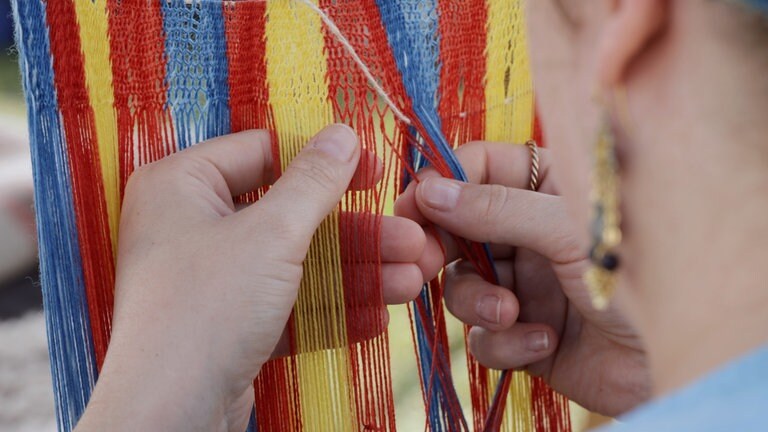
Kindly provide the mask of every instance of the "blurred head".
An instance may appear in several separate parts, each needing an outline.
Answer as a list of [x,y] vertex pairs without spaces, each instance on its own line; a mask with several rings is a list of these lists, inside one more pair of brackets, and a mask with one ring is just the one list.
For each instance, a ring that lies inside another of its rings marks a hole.
[[[737,229],[723,217],[717,226],[716,216],[731,204],[728,197],[755,178],[750,173],[767,172],[768,146],[764,117],[768,109],[768,2],[757,0],[531,0],[527,2],[529,40],[538,105],[548,146],[553,150],[556,179],[577,223],[583,228],[585,245],[588,233],[591,150],[604,113],[627,112],[627,121],[616,123],[617,151],[619,155],[624,238],[619,292],[624,301],[642,302],[645,290],[663,280],[669,284],[679,280],[678,273],[695,259],[697,243],[716,227],[723,230]],[[597,97],[618,91],[626,95],[625,103]]]

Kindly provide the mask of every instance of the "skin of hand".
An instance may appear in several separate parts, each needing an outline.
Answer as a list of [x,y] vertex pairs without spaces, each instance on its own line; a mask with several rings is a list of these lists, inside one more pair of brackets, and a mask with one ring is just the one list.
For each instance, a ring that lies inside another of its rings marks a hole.
[[768,300],[765,240],[768,235],[768,201],[761,199],[768,189],[765,114],[768,110],[768,81],[753,78],[766,75],[768,57],[765,18],[740,1],[595,0],[530,0],[525,3],[527,39],[536,94],[536,107],[553,169],[551,173],[580,237],[588,237],[592,210],[589,197],[595,139],[607,115],[612,119],[618,164],[623,236],[618,252],[621,260],[614,302],[642,337],[656,397],[677,390],[768,342]]
[[[540,148],[541,162],[540,192],[527,191],[530,175],[530,157],[527,147],[476,141],[460,147],[456,153],[469,179],[469,184],[441,178],[434,170],[426,169],[419,173],[420,183],[412,183],[396,203],[395,213],[423,224],[434,224],[446,232],[437,235],[427,234],[427,243],[419,263],[426,278],[433,277],[446,264],[445,304],[451,313],[473,327],[470,333],[470,351],[485,366],[498,369],[526,369],[533,374],[542,376],[552,387],[588,409],[610,416],[619,415],[650,397],[650,379],[643,349],[637,334],[615,307],[600,312],[592,307],[582,276],[588,265],[587,247],[581,244],[550,173],[549,152]],[[490,243],[501,285],[487,283],[459,253],[459,249],[447,232],[473,241]]]
[[[272,183],[272,158],[269,134],[263,131],[251,131],[210,140],[137,170],[127,185],[121,217],[113,330],[108,352],[94,394],[77,430],[238,430],[245,430],[254,401],[252,383],[264,362],[281,353],[274,352],[296,299],[304,261],[313,233],[324,218],[334,209],[349,186],[371,187],[380,178],[361,180],[356,168],[362,155],[381,167],[374,155],[361,150],[354,132],[346,126],[333,124],[316,135],[260,200],[237,212],[232,197]],[[399,304],[416,296],[424,279],[415,261],[421,255],[426,240],[419,226],[406,218],[383,218],[381,251],[384,301]]]

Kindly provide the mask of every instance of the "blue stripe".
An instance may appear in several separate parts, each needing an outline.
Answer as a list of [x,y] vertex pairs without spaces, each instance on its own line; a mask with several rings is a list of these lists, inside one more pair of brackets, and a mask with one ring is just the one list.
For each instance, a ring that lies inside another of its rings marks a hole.
[[437,0],[403,0],[395,2],[387,0],[377,0],[381,16],[393,54],[407,94],[411,100],[415,113],[431,141],[435,143],[440,157],[446,161],[455,179],[466,181],[466,177],[462,168],[453,154],[451,145],[444,136],[438,110],[440,96],[438,90],[441,64],[440,55],[440,39]]
[[[411,100],[418,122],[423,126],[429,140],[434,143],[439,157],[446,162],[454,178],[463,181],[468,180],[443,132],[438,109],[440,100],[439,81],[441,64],[438,7],[436,0],[402,0],[395,2],[387,0],[377,0],[378,5],[390,45],[407,94]],[[420,366],[424,385],[428,387],[433,355],[439,355],[438,362],[444,370],[448,370],[448,360],[443,352],[433,353],[426,334],[436,337],[427,284],[413,304]],[[432,430],[442,431],[446,424],[455,425],[459,422],[466,427],[463,412],[455,413],[449,409],[448,400],[458,400],[449,375],[444,386],[439,378],[433,382],[430,394],[426,396],[430,403],[428,420]],[[409,156],[415,170],[426,167],[428,159],[416,151],[414,146]],[[484,259],[494,263],[488,244],[483,246]],[[425,324],[418,313],[419,307],[424,310],[430,321]],[[412,180],[406,171],[404,186]],[[410,134],[419,140],[415,129],[411,127]],[[494,279],[499,280],[493,267]]]
[[67,151],[59,113],[46,17],[45,4],[40,0],[13,0],[13,6],[20,67],[26,98],[33,172],[42,290],[58,425],[60,431],[71,431],[83,413],[95,382],[97,374],[77,232]]
[[223,5],[221,1],[185,0],[162,1],[163,20],[166,44],[168,99],[174,120],[178,146],[180,150],[201,141],[230,133],[230,118],[228,72],[226,37],[223,13]]
[[[387,0],[377,0],[380,12],[390,45],[406,91],[412,102],[415,114],[425,129],[429,139],[435,144],[441,158],[445,160],[455,179],[468,181],[464,171],[454,153],[451,145],[443,134],[441,121],[438,111],[440,96],[438,91],[441,64],[440,55],[440,36],[437,4],[436,0],[402,0],[395,2]],[[423,168],[427,165],[427,159],[417,154],[412,154],[411,159],[416,170]],[[484,244],[484,255],[489,262],[493,262],[489,246]],[[411,180],[409,175],[404,175],[404,187]],[[415,136],[415,130],[411,129],[411,134]]]
[[[412,302],[410,306],[413,314],[420,372],[425,393],[428,388],[430,393],[425,395],[429,403],[428,420],[432,431],[439,432],[445,430],[469,430],[462,411],[456,412],[449,409],[453,400],[456,406],[460,405],[450,373],[443,375],[432,369],[434,363],[436,367],[444,371],[450,371],[447,346],[438,346],[438,353],[432,352],[432,347],[428,333],[433,341],[437,336],[434,314],[431,308],[431,297],[428,286],[425,285],[416,301]],[[426,321],[422,319],[421,310],[425,314]],[[434,355],[438,355],[438,360],[434,362]]]

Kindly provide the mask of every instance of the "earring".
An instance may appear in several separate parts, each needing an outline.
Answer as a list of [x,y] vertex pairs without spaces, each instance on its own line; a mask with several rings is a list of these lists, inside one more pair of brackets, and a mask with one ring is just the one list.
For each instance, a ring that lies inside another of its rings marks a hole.
[[590,252],[591,265],[585,275],[585,279],[594,307],[601,310],[607,307],[613,295],[616,282],[616,271],[619,266],[620,262],[616,249],[621,242],[622,236],[620,225],[618,165],[615,150],[615,137],[609,117],[606,115],[594,146],[594,164],[592,176],[592,188],[590,198],[593,211],[591,233],[592,241]]

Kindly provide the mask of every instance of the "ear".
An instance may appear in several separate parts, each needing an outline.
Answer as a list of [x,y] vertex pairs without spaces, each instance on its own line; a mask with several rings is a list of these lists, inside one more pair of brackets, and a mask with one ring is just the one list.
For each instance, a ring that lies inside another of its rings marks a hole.
[[613,9],[609,15],[608,21],[598,44],[597,69],[598,89],[611,89],[620,85],[630,64],[639,56],[650,41],[663,30],[669,14],[669,0],[613,0]]

